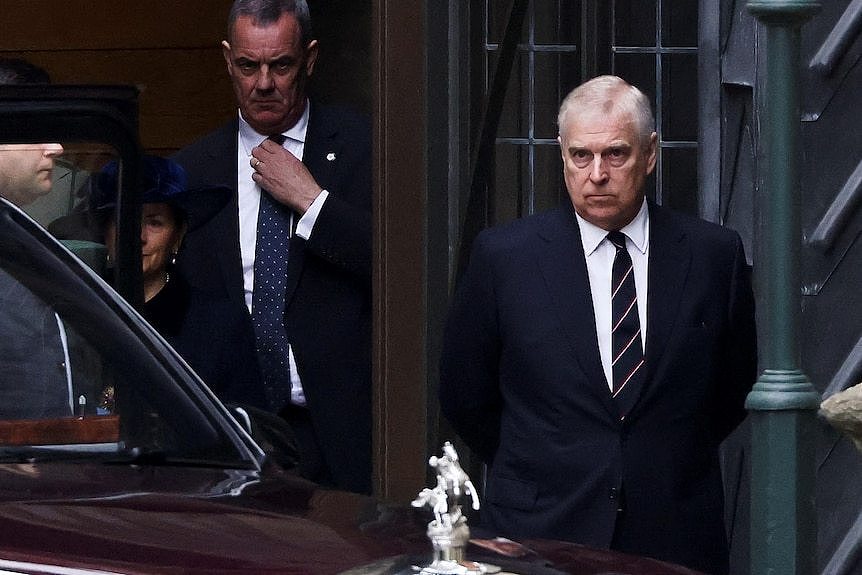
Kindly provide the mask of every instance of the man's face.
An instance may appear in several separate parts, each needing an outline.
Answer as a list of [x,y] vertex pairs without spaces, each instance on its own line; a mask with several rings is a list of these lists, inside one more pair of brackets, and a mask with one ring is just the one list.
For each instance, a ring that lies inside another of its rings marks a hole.
[[63,154],[63,147],[56,142],[46,144],[0,144],[0,195],[18,206],[25,206],[51,191],[52,183],[52,175],[55,158]]
[[652,134],[648,145],[642,145],[631,117],[570,110],[558,138],[561,148],[565,182],[571,200],[578,214],[587,221],[608,231],[622,228],[636,216],[642,204],[644,193],[643,188],[645,179],[654,170],[656,159],[656,133]]
[[250,16],[237,17],[229,42],[223,42],[223,53],[239,107],[245,120],[258,132],[267,135],[283,132],[295,124],[304,111],[307,81],[313,70],[318,51],[316,40],[302,46],[299,23],[293,14],[283,14],[278,21],[266,26],[256,26]]

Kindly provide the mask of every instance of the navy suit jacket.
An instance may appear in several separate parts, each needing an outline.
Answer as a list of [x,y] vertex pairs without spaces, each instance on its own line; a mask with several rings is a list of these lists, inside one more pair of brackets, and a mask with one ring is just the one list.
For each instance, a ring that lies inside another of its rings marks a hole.
[[[556,538],[652,556],[711,572],[727,571],[727,555],[718,445],[744,417],[744,398],[757,377],[753,299],[742,243],[735,232],[651,204],[645,382],[637,404],[621,423],[602,369],[585,258],[573,208],[568,201],[563,207],[482,232],[475,242],[470,264],[455,296],[446,331],[441,368],[441,408],[465,442],[489,464],[482,518],[492,529],[507,536]],[[623,496],[624,514],[616,512]]]
[[[285,324],[322,452],[337,486],[352,491],[371,492],[371,128],[366,118],[343,109],[312,104],[303,161],[320,186],[330,192],[308,241],[294,235],[290,243],[285,314]],[[199,289],[214,290],[244,304],[237,204],[237,119],[174,155],[189,173],[189,187],[223,185],[235,190],[232,202],[210,222],[187,235],[178,263],[191,284]]]

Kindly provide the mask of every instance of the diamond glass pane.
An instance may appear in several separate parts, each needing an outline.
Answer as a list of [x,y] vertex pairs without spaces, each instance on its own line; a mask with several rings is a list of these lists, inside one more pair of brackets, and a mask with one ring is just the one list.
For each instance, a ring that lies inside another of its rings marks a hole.
[[[494,44],[502,43],[508,23],[510,13],[511,0],[486,0],[488,9],[487,22],[488,26],[487,35],[488,33],[487,42]],[[528,28],[526,25],[522,27],[520,41],[523,43],[528,41]]]
[[697,179],[697,148],[663,148],[662,153],[662,167],[663,193],[662,203],[675,209],[694,215],[698,214],[697,197],[698,184]]
[[581,0],[532,0],[532,11],[534,26],[533,36],[535,45],[577,45],[580,31]]
[[614,74],[618,75],[631,84],[637,87],[649,97],[654,109],[656,100],[655,54],[651,53],[636,53],[632,54],[617,54],[614,59]]
[[697,47],[698,37],[698,2],[690,0],[662,0],[662,45],[666,47]]
[[696,141],[698,136],[698,59],[697,54],[663,54],[662,60],[662,141]]
[[557,114],[560,103],[567,93],[579,84],[579,54],[572,52],[551,53],[545,52],[537,52],[534,57],[534,130],[533,137],[538,138],[556,138],[558,132],[557,125]]
[[[497,133],[497,137],[504,138],[527,137],[529,126],[529,55],[525,53],[519,53],[514,60],[505,95]],[[496,55],[490,59],[489,84],[493,82],[493,71],[497,60]]]
[[562,163],[559,146],[555,144],[537,144],[534,151],[534,190],[533,211],[538,212],[557,206],[563,200],[568,201],[568,195],[566,191],[562,173]]
[[656,2],[648,0],[614,0],[614,42],[615,46],[639,47],[655,47],[655,38]]
[[526,155],[526,146],[522,145],[506,143],[497,143],[495,151],[494,188],[492,196],[489,202],[489,210],[491,214],[491,220],[489,224],[493,225],[513,220],[521,216],[522,212],[521,208],[522,198],[529,186],[529,173],[525,171],[522,158]]

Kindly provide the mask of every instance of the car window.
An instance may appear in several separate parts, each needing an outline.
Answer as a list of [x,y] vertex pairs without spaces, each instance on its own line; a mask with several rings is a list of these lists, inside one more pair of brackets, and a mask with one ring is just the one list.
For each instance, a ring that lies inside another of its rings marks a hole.
[[140,209],[137,200],[141,151],[137,127],[138,89],[132,86],[86,86],[0,85],[0,195],[25,211],[101,274],[108,263],[102,240],[104,230],[87,215],[92,180],[108,162],[116,159],[121,166],[120,189],[117,214],[117,249],[111,263],[113,282],[115,289],[136,307],[142,304],[140,241]]
[[59,219],[84,210],[86,206],[87,193],[91,176],[98,173],[103,166],[118,157],[118,152],[108,145],[97,142],[74,142],[62,141],[56,142],[62,146],[62,152],[55,158],[50,191],[34,198],[32,203],[21,207],[34,219],[45,227],[49,227]]
[[217,465],[253,465],[253,453],[244,451],[241,432],[229,424],[222,408],[160,337],[103,281],[62,250],[16,208],[3,200],[0,206],[0,457],[15,460],[74,454],[162,462],[192,462]]
[[[140,208],[137,199],[141,151],[137,131],[137,88],[126,86],[0,86],[0,239],[0,342],[0,377],[4,395],[0,396],[0,455],[23,459],[50,454],[122,457],[155,462],[185,462],[250,467],[259,466],[261,451],[170,347],[132,308],[142,303],[140,247]],[[103,239],[104,229],[89,209],[95,176],[113,159],[119,168],[116,256],[109,263]],[[63,243],[68,252],[46,234],[46,230]]]
[[[55,144],[63,150],[54,158],[50,186],[46,183],[44,188],[23,201],[13,202],[104,278],[109,276],[111,266],[104,241],[104,214],[91,209],[93,196],[100,170],[110,162],[115,161],[122,163],[116,150],[109,146],[98,142],[61,142]],[[0,156],[19,153],[0,146]],[[4,159],[0,157],[0,165],[4,165]],[[0,195],[4,195],[1,188]]]

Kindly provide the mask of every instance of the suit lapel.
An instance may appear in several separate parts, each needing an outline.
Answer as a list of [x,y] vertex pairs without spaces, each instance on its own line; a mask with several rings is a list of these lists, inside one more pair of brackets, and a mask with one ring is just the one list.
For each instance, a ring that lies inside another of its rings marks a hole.
[[237,175],[235,163],[224,161],[226,157],[236,158],[238,151],[238,119],[234,119],[219,130],[217,137],[213,139],[207,154],[210,156],[211,164],[208,168],[210,172],[208,179],[226,186],[235,191],[237,190]]
[[[321,188],[333,191],[333,177],[342,145],[337,124],[333,123],[326,110],[315,104],[311,103],[309,119],[302,161]],[[286,308],[293,297],[303,270],[305,258],[306,241],[294,235],[290,245],[287,283],[286,288]]]
[[338,125],[332,121],[326,110],[312,103],[303,156],[303,161],[320,186],[325,189],[330,189],[333,183],[333,176],[341,151],[342,142],[339,136]]
[[[334,137],[334,133],[323,121],[316,105],[312,104],[308,119],[308,128],[305,134],[305,143],[302,153],[302,162],[322,189],[329,189],[330,172],[329,165],[335,161],[327,161],[326,156],[331,153],[324,151],[330,147],[329,143]],[[287,274],[287,286],[285,286],[285,314],[296,291],[305,263],[305,247],[306,241],[298,236],[294,235],[290,242],[290,251],[288,255]],[[338,154],[332,153],[334,159]]]
[[665,209],[650,204],[649,284],[646,353],[646,370],[642,398],[655,391],[654,382],[660,379],[659,367],[665,354],[668,341],[677,324],[679,304],[683,295],[689,273],[691,258],[691,249],[688,238],[683,230],[676,225]]
[[208,239],[216,254],[224,283],[227,287],[230,297],[244,301],[244,294],[239,236],[237,173],[235,161],[225,161],[225,158],[237,158],[238,154],[238,120],[234,119],[221,128],[217,137],[208,151],[210,158],[207,168],[210,172],[210,180],[230,188],[233,192],[228,206],[219,213],[216,219],[217,224],[211,227],[214,231]]
[[586,377],[589,389],[602,402],[609,414],[616,418],[617,408],[613,402],[601,363],[595,328],[595,319],[588,275],[579,231],[573,209],[568,201],[554,212],[549,224],[539,232],[547,244],[536,256],[544,279],[558,313],[564,331],[570,344],[570,350]]

